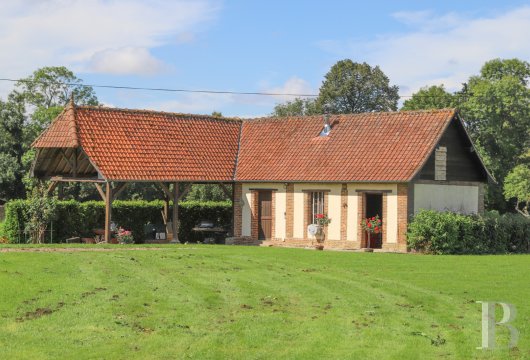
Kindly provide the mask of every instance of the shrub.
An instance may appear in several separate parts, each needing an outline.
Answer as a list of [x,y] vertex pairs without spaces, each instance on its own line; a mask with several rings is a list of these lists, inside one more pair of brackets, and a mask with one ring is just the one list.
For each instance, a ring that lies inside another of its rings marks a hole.
[[[55,208],[53,226],[53,242],[61,242],[72,236],[89,237],[93,236],[93,229],[104,228],[105,207],[102,201],[91,201],[80,203],[73,200],[58,201]],[[125,229],[132,231],[135,242],[142,242],[144,238],[144,226],[149,223],[162,223],[163,201],[149,201],[113,201],[112,220]],[[180,241],[192,241],[199,240],[192,234],[192,229],[200,220],[205,219],[214,220],[218,225],[230,226],[232,213],[231,202],[192,202],[179,202],[179,218],[180,222],[179,237]],[[25,242],[24,230],[28,219],[28,208],[29,204],[27,200],[14,200],[6,203],[6,216],[4,226],[4,233],[10,242]],[[46,242],[50,242],[51,238],[48,231]]]
[[530,220],[518,214],[507,214],[489,213],[484,216],[472,215],[463,215],[450,212],[440,212],[429,210],[421,210],[413,219],[409,225],[407,235],[408,249],[435,254],[485,254],[508,253],[524,253],[529,251],[530,237]]

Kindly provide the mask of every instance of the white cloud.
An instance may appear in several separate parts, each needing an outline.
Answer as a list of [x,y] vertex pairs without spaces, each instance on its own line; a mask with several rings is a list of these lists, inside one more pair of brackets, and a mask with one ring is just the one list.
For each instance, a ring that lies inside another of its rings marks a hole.
[[[0,60],[1,75],[15,77],[26,76],[36,68],[48,65],[65,65],[77,71],[100,70],[116,73],[116,69],[123,67],[120,73],[150,73],[143,68],[142,64],[160,69],[161,61],[153,56],[150,50],[167,44],[176,44],[183,35],[188,42],[193,40],[193,32],[198,31],[198,25],[203,25],[214,17],[219,9],[217,0],[165,0],[45,0],[41,1],[0,1],[0,8]],[[113,62],[110,54],[118,55]]]
[[204,114],[210,114],[214,111],[221,111],[226,106],[234,103],[234,95],[228,94],[191,93],[178,96],[174,100],[158,101],[152,102],[146,105],[148,109],[160,111],[176,112],[181,113]]
[[97,52],[92,56],[88,64],[88,68],[92,71],[100,73],[119,74],[117,75],[129,74],[152,75],[160,72],[168,67],[161,61],[152,56],[147,48],[125,47],[116,49],[108,49]]
[[394,18],[407,24],[411,29],[403,33],[380,34],[373,40],[341,42],[335,41],[324,41],[319,44],[326,51],[351,58],[355,61],[366,61],[373,65],[379,65],[394,83],[400,86],[401,95],[408,95],[424,86],[444,83],[449,90],[457,90],[472,74],[477,74],[484,62],[494,58],[509,58],[516,57],[526,60],[530,60],[530,6],[524,6],[488,17],[468,18],[451,13],[445,14],[434,14],[430,12],[402,12],[394,14]]
[[[301,94],[306,95],[315,93],[315,91],[307,81],[298,77],[294,76],[286,81],[283,85],[264,89],[264,92],[268,93],[279,94]],[[282,95],[273,96],[273,98],[278,101],[284,101],[293,100],[296,96]],[[302,95],[298,97],[303,97]]]

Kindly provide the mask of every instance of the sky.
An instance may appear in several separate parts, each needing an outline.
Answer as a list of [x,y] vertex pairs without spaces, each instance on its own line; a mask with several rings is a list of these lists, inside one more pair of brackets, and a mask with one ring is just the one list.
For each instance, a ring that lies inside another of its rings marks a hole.
[[[179,89],[310,94],[317,94],[324,77],[334,63],[345,58],[380,66],[390,79],[391,85],[398,85],[403,99],[425,86],[444,84],[449,91],[458,90],[471,75],[477,74],[485,60],[516,57],[530,62],[530,1],[491,1],[487,0],[447,1],[249,0],[197,0],[191,1],[131,0],[22,0],[0,1],[0,78],[23,78],[42,66],[66,66],[87,84]],[[226,116],[252,117],[270,114],[276,104],[293,98],[288,96],[270,96],[182,93],[104,89],[95,88],[98,99],[107,106],[203,114],[219,111]],[[0,98],[5,98],[14,85],[8,82],[0,82]]]

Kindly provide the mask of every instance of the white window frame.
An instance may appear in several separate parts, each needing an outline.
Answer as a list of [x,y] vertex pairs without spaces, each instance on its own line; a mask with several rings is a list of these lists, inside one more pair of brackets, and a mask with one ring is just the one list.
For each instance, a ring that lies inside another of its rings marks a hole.
[[324,191],[313,191],[315,192],[311,192],[311,219],[313,224],[316,224],[316,215],[319,214],[324,214],[325,205],[324,202],[325,200]]

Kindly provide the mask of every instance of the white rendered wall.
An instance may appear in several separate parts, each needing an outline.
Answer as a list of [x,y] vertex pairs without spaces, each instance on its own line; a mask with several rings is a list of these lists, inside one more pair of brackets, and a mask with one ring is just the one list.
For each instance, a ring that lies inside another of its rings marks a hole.
[[242,214],[242,236],[251,236],[251,189],[275,189],[274,195],[275,197],[275,211],[274,215],[275,227],[275,232],[274,237],[282,239],[285,238],[286,226],[285,211],[286,213],[286,193],[284,184],[274,183],[244,183],[242,186],[242,197],[243,201]]
[[450,211],[467,214],[478,212],[478,207],[479,187],[474,185],[467,186],[461,185],[448,185],[426,184],[414,184],[414,213],[416,213],[421,209],[444,211]]

